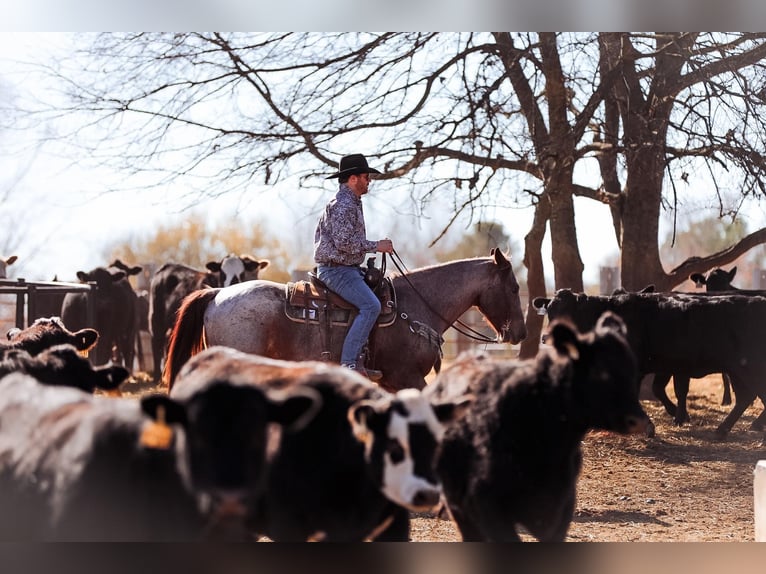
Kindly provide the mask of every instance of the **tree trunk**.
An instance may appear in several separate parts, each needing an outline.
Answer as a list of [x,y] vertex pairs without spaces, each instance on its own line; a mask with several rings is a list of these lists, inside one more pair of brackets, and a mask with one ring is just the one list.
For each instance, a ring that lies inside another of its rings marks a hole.
[[534,357],[538,352],[544,319],[544,316],[537,314],[537,310],[531,305],[535,297],[546,297],[546,291],[544,269],[542,254],[542,244],[545,236],[547,224],[550,216],[550,204],[547,197],[544,193],[535,209],[532,226],[525,238],[525,247],[524,264],[527,269],[527,284],[529,297],[526,318],[527,336],[520,345],[519,357],[523,359]]
[[665,275],[661,262],[658,243],[663,174],[663,160],[651,147],[628,155],[627,162],[628,176],[623,196],[622,213],[622,230],[621,275],[622,287],[630,291],[637,291],[653,283],[660,291],[664,287],[658,284]]

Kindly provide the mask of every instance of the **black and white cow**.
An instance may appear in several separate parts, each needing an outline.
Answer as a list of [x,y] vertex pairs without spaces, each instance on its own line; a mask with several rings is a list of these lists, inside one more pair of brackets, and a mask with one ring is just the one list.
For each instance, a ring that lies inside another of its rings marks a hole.
[[316,398],[303,392],[290,396],[221,380],[186,388],[186,394],[172,399],[162,393],[135,399],[117,399],[90,395],[75,389],[43,385],[29,375],[14,373],[0,380],[0,541],[191,541],[217,536],[229,541],[246,539],[245,510],[264,481],[267,424],[276,423],[292,424],[314,406]]
[[209,261],[206,265],[206,272],[176,263],[166,263],[155,272],[150,283],[149,308],[149,325],[151,333],[153,362],[154,366],[153,377],[155,382],[159,382],[165,355],[168,334],[174,323],[176,314],[183,299],[194,291],[208,287],[223,287],[249,280],[257,279],[260,272],[270,264],[268,260],[258,260],[249,255],[237,255],[229,254],[220,261]]
[[[766,355],[762,349],[762,341],[766,339],[766,298],[738,294],[628,293],[611,296],[592,296],[561,289],[550,299],[539,298],[533,302],[536,307],[546,307],[549,320],[568,316],[580,330],[591,328],[599,316],[606,311],[613,311],[624,320],[628,330],[628,340],[637,358],[641,373],[671,373],[680,377],[700,378],[711,373],[726,373],[730,376],[735,396],[735,406],[716,430],[717,438],[724,438],[756,396],[766,398],[766,382],[762,374],[766,369]],[[763,429],[764,417],[762,414],[751,426],[757,430]]]
[[470,393],[476,398],[463,418],[447,426],[438,457],[437,473],[442,482],[447,505],[465,541],[520,541],[518,527],[523,527],[539,541],[563,541],[571,522],[575,505],[577,479],[581,468],[581,440],[590,429],[602,429],[625,434],[644,432],[650,422],[638,400],[638,373],[633,355],[626,341],[624,323],[615,315],[608,313],[601,317],[594,330],[581,335],[566,321],[556,321],[550,325],[548,341],[553,348],[540,350],[536,358],[527,360],[496,360],[484,354],[463,354],[451,365],[440,373],[425,392],[444,401]]
[[329,363],[281,361],[247,354],[223,347],[213,347],[193,357],[182,369],[171,391],[173,397],[189,382],[235,376],[260,388],[285,390],[310,389],[321,395],[321,408],[301,431],[275,434],[265,495],[251,509],[250,525],[254,532],[277,541],[358,541],[367,539],[408,541],[409,535],[409,510],[427,510],[438,504],[441,490],[433,468],[435,450],[443,432],[443,424],[459,416],[470,401],[469,396],[430,404],[419,391],[410,389],[390,394],[354,372]]

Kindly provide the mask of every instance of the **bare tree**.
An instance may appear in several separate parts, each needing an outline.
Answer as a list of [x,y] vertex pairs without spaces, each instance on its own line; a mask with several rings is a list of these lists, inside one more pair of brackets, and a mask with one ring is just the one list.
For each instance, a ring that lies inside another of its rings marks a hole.
[[[727,262],[765,238],[761,229],[725,251],[687,262],[665,273],[659,256],[658,227],[662,207],[677,211],[678,186],[685,183],[683,173],[697,173],[706,167],[720,190],[735,183],[740,199],[763,196],[763,109],[766,86],[761,61],[766,51],[765,34],[495,33],[108,34],[88,37],[74,60],[58,62],[48,70],[67,96],[67,106],[55,105],[55,113],[70,112],[82,119],[66,141],[78,136],[92,158],[113,163],[131,173],[154,174],[156,186],[181,177],[196,193],[214,195],[240,191],[255,183],[270,184],[296,174],[308,186],[335,165],[340,154],[362,150],[386,172],[383,178],[410,189],[414,209],[425,211],[431,201],[450,202],[456,219],[464,213],[476,221],[494,216],[485,212],[499,205],[535,205],[534,221],[524,240],[530,298],[545,294],[542,241],[550,228],[556,288],[582,289],[582,265],[575,226],[573,197],[579,195],[609,204],[621,255],[623,286],[637,289],[651,282],[665,289],[681,283],[690,272]],[[535,353],[543,319],[528,312],[528,340],[522,346],[522,355]],[[601,180],[584,185],[574,177],[581,162],[597,163]],[[719,192],[720,214],[737,211]]]

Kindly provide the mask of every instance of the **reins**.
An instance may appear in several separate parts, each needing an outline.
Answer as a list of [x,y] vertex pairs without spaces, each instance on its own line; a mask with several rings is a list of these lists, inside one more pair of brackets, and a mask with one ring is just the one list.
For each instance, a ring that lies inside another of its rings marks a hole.
[[[438,312],[431,305],[419,291],[414,286],[407,276],[409,271],[396,250],[394,249],[391,255],[391,260],[401,275],[412,289],[425,304],[430,311],[449,326],[461,334],[473,340],[488,343],[492,343],[496,342],[496,338],[491,338],[477,331],[458,319],[452,324]],[[382,268],[385,269],[386,261],[386,254],[383,252],[382,263]],[[464,330],[458,328],[455,324],[460,325]],[[402,318],[407,319],[405,314]]]

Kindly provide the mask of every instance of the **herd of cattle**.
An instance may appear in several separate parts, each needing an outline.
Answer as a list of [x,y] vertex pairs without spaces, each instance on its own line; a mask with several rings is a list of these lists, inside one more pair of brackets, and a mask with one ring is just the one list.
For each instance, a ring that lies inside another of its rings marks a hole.
[[[497,359],[483,353],[463,353],[422,390],[408,389],[391,394],[355,372],[326,362],[277,360],[212,346],[187,361],[169,393],[161,388],[139,397],[112,397],[129,377],[139,313],[127,277],[137,269],[118,262],[77,276],[97,283],[96,325],[85,325],[85,296],[67,293],[58,312],[38,319],[26,329],[11,329],[0,349],[0,540],[141,540],[408,541],[411,513],[446,507],[465,541],[518,541],[523,531],[542,541],[564,541],[573,517],[584,435],[594,428],[624,434],[652,434],[653,426],[638,400],[641,375],[654,373],[663,386],[672,375],[678,386],[711,372],[729,375],[736,404],[717,432],[723,437],[755,397],[766,398],[766,384],[757,377],[766,365],[766,355],[759,352],[766,298],[750,292],[713,293],[713,275],[707,278],[709,294],[640,292],[593,297],[561,289],[554,297],[533,302],[550,316],[544,344],[533,360]],[[162,266],[151,280],[149,322],[158,377],[166,334],[183,297],[194,290],[253,279],[269,262],[232,256],[207,265],[206,273],[180,265]],[[665,405],[679,423],[689,419],[677,390],[678,408]]]

